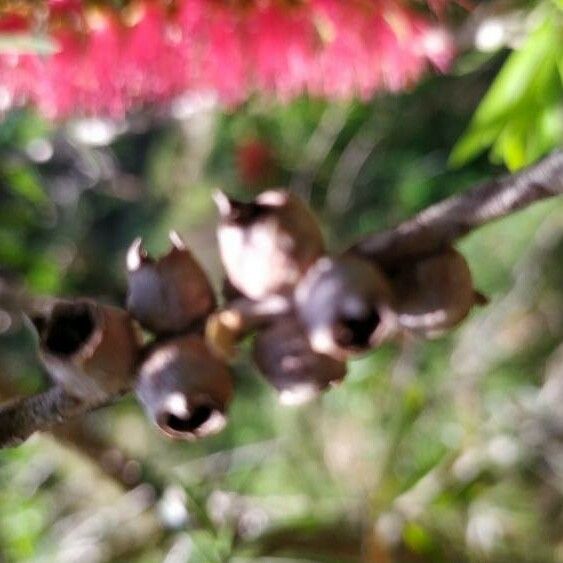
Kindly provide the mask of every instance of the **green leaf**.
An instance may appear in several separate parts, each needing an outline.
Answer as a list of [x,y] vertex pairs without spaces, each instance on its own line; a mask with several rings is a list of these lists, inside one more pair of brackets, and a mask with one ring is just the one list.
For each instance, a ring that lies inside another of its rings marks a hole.
[[433,544],[432,538],[424,528],[415,522],[409,522],[405,527],[403,534],[403,538],[405,542],[412,551],[416,553],[423,553],[431,551]]
[[514,169],[524,166],[561,142],[559,128],[553,124],[553,117],[558,115],[563,103],[563,81],[561,75],[563,52],[563,40],[557,17],[550,18],[548,11],[546,19],[529,37],[521,49],[510,55],[476,111],[467,130],[454,147],[450,156],[450,165],[457,167],[465,164],[489,147],[493,148],[491,155],[492,160],[504,162],[509,168]]
[[48,203],[48,197],[37,175],[30,169],[22,167],[13,167],[3,170],[2,179],[7,188],[17,195],[27,200],[31,203],[38,205]]

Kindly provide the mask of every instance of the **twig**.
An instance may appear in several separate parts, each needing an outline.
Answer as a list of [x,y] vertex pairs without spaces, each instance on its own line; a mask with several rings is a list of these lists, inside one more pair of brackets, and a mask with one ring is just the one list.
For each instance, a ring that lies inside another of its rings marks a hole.
[[408,258],[432,253],[486,223],[505,216],[540,200],[563,194],[563,150],[558,150],[537,163],[515,174],[506,176],[486,182],[459,195],[454,196],[428,208],[412,218],[391,229],[369,235],[352,247],[349,251],[377,261],[383,264],[388,264]]
[[[76,418],[53,426],[49,431],[55,439],[65,445],[72,448],[89,459],[94,464],[107,476],[115,481],[125,489],[132,489],[144,480],[148,472],[142,462],[132,457],[110,442],[100,433],[95,430],[86,418]],[[7,377],[0,373],[0,400],[13,400],[20,395],[19,388]]]
[[29,438],[34,432],[55,430],[55,434],[59,430],[55,426],[110,404],[123,397],[124,392],[108,397],[104,401],[93,402],[81,400],[69,394],[62,388],[56,385],[40,393],[12,400],[0,406],[0,449],[19,445]]
[[37,430],[47,429],[56,424],[85,412],[86,406],[83,402],[69,395],[59,387],[55,386],[44,392],[14,400],[0,407],[0,448],[19,445]]

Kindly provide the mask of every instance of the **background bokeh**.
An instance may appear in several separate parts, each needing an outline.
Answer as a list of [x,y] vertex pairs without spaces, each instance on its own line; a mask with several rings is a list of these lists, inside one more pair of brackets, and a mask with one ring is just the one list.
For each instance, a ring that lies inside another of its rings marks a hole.
[[[481,229],[458,244],[473,270],[476,286],[491,300],[448,337],[429,342],[405,340],[350,362],[347,380],[317,401],[300,408],[282,407],[243,353],[235,365],[237,392],[226,431],[196,444],[170,443],[150,426],[132,397],[90,415],[69,433],[37,435],[19,448],[0,452],[0,561],[124,562],[291,561],[447,562],[563,561],[563,201],[555,198]],[[455,16],[456,33],[467,43],[446,75],[427,75],[405,92],[379,93],[370,100],[325,101],[301,95],[287,104],[255,93],[242,104],[226,109],[209,93],[191,92],[174,101],[137,109],[124,117],[82,116],[48,119],[30,107],[5,108],[0,120],[0,295],[21,286],[34,295],[94,296],[112,304],[125,302],[125,249],[140,234],[150,252],[163,252],[170,228],[179,231],[220,288],[222,278],[214,232],[217,219],[210,195],[217,186],[246,199],[271,186],[288,186],[307,200],[320,218],[331,249],[339,250],[363,234],[391,225],[428,205],[484,179],[527,164],[561,144],[563,127],[563,33],[561,1],[491,3],[481,20],[458,7]],[[36,392],[49,384],[36,359],[33,337],[7,302],[0,311],[0,397]]]

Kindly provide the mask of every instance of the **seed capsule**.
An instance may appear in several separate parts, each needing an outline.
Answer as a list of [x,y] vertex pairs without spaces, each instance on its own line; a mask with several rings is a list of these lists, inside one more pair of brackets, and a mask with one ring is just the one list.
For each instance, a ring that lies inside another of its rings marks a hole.
[[300,404],[310,401],[329,386],[342,380],[346,373],[346,364],[336,360],[327,355],[314,352],[311,348],[307,335],[297,320],[291,317],[284,317],[258,334],[254,342],[253,357],[258,367],[264,376],[279,392],[279,399],[282,404]]
[[210,353],[201,337],[193,335],[188,335],[158,344],[148,355],[141,365],[136,390],[137,396],[148,415],[164,434],[172,438],[191,440],[218,432],[226,425],[226,409],[232,398],[233,392],[233,383],[231,374],[227,367]]
[[308,208],[295,194],[282,190],[273,190],[262,193],[251,203],[240,202],[226,196],[223,192],[216,192],[214,197],[220,213],[220,222],[217,233],[222,261],[231,284],[248,298],[258,300],[270,295],[287,292],[293,288],[307,269],[324,253],[324,244],[322,234],[315,218]]
[[474,290],[471,273],[466,261],[462,255],[451,247],[441,252],[424,258],[407,261],[397,267],[390,278],[396,297],[396,308],[399,325],[402,329],[426,338],[438,337],[456,326],[464,319],[475,304],[482,303],[486,299]]
[[299,318],[305,327],[313,350],[317,352],[327,354],[339,360],[364,352],[380,344],[396,333],[396,318],[392,308],[392,294],[387,279],[377,267],[366,261],[355,257],[348,256],[337,258],[323,257],[310,269],[297,287],[295,293],[296,308]]
[[150,258],[144,249],[140,238],[135,240],[129,249],[127,257],[128,277],[128,285],[127,308],[143,327],[157,334],[168,334],[181,332],[198,320],[202,320],[217,306],[213,290],[205,272],[176,233],[172,232],[170,236],[172,247],[167,254],[156,260]]
[[129,314],[123,310],[81,299],[74,301],[61,301],[54,303],[46,315],[34,315],[31,319],[38,333],[40,357],[46,368],[57,384],[61,385],[70,394],[83,400],[95,403],[130,389],[134,381],[139,348],[139,337]]

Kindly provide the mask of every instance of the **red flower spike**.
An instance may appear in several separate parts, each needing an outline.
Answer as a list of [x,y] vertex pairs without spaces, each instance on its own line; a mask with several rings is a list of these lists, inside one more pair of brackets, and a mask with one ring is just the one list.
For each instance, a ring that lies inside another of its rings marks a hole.
[[0,33],[19,33],[24,32],[29,30],[30,24],[29,19],[25,16],[21,14],[13,13],[14,14],[7,13],[9,14],[0,14]]
[[[0,85],[16,103],[31,101],[48,115],[62,117],[76,113],[99,114],[120,117],[130,110],[147,103],[166,102],[187,91],[201,90],[215,93],[222,102],[231,106],[241,103],[253,92],[262,92],[286,101],[304,93],[335,99],[356,96],[366,99],[381,89],[398,90],[407,87],[419,79],[429,63],[442,71],[448,67],[453,55],[452,43],[446,31],[408,8],[398,0],[312,0],[297,3],[281,1],[217,2],[213,0],[177,0],[172,11],[164,0],[133,2],[120,12],[88,7],[78,0],[50,0],[48,22],[52,38],[60,49],[50,56],[32,52],[16,57],[0,53]],[[0,29],[26,29],[27,21],[14,14],[1,17]]]
[[241,142],[236,148],[236,163],[238,172],[241,179],[244,183],[253,187],[267,184],[268,180],[272,179],[275,174],[276,165],[275,156],[272,149],[266,141],[255,139],[248,139]]

